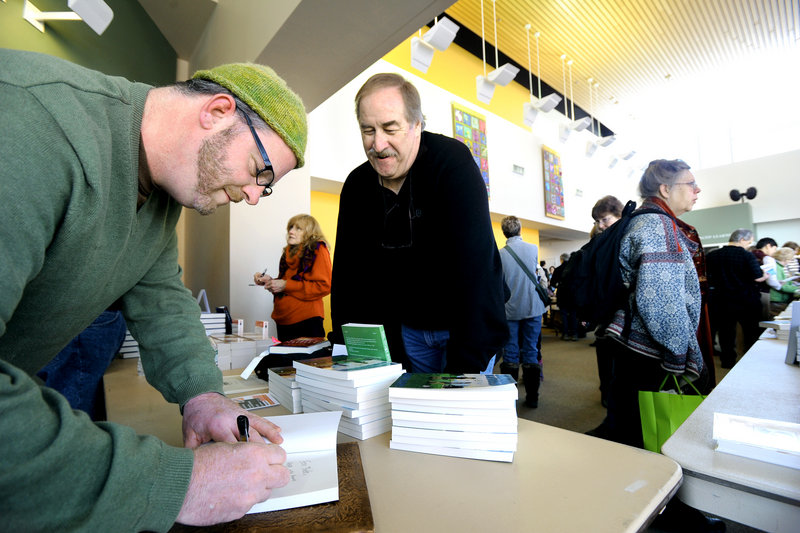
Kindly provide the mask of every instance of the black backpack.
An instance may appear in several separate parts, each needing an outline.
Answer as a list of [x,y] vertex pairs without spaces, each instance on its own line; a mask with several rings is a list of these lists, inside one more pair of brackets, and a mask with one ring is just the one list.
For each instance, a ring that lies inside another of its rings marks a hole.
[[664,212],[653,208],[635,210],[637,204],[630,200],[624,207],[621,218],[611,226],[593,238],[579,250],[572,254],[566,264],[557,291],[558,306],[576,311],[578,320],[596,325],[610,324],[617,310],[626,309],[626,336],[630,326],[630,312],[628,312],[628,297],[634,287],[627,288],[623,283],[619,259],[621,241],[627,227],[633,217],[642,214]]

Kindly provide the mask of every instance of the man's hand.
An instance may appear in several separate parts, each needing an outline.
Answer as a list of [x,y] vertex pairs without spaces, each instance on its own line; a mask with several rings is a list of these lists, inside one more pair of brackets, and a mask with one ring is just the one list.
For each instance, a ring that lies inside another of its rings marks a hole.
[[247,411],[231,400],[217,393],[206,393],[194,397],[185,404],[183,414],[183,430],[184,446],[188,448],[196,448],[202,444],[211,441],[232,443],[238,441],[239,435],[236,420],[237,416],[242,415],[248,416],[250,424],[250,442],[261,442],[263,436],[270,442],[278,444],[283,442],[279,427],[261,417],[248,415]]
[[177,519],[179,523],[198,526],[212,525],[240,518],[254,505],[268,499],[272,489],[286,485],[289,480],[289,470],[281,464],[287,459],[284,450],[276,445],[259,442],[239,443],[213,443],[194,449],[194,464],[187,494]]

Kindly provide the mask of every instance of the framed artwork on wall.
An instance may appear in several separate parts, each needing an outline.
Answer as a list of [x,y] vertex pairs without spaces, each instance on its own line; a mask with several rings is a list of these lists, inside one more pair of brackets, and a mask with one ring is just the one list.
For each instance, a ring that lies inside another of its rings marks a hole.
[[565,210],[563,180],[561,162],[559,154],[550,148],[542,146],[543,164],[544,197],[545,205],[545,216],[561,220],[565,220]]
[[479,168],[485,184],[488,196],[490,191],[486,126],[486,120],[484,116],[454,102],[452,103],[453,117],[453,137],[463,142],[469,149],[475,161]]

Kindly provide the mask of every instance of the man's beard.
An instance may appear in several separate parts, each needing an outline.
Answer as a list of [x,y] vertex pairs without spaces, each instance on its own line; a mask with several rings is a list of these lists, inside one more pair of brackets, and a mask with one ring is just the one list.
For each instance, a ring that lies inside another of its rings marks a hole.
[[[198,153],[197,163],[198,171],[196,188],[192,207],[202,215],[209,215],[215,212],[217,206],[211,195],[212,192],[223,189],[223,185],[226,179],[233,174],[232,170],[223,164],[225,154],[229,146],[238,133],[238,127],[232,126],[226,129],[216,133],[208,138],[204,139]],[[232,201],[240,201],[242,198],[231,198]]]

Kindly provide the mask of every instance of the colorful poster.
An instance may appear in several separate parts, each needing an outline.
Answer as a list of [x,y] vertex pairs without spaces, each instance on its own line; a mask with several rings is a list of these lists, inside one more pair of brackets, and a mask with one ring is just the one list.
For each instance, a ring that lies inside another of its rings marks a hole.
[[486,129],[486,121],[485,117],[471,110],[454,103],[452,105],[453,112],[454,138],[463,142],[469,149],[480,171],[485,184],[488,196],[490,191],[489,182],[488,155]]
[[562,220],[565,220],[565,210],[563,180],[560,156],[554,151],[544,146],[542,150],[543,160],[544,197],[545,203],[545,216]]

